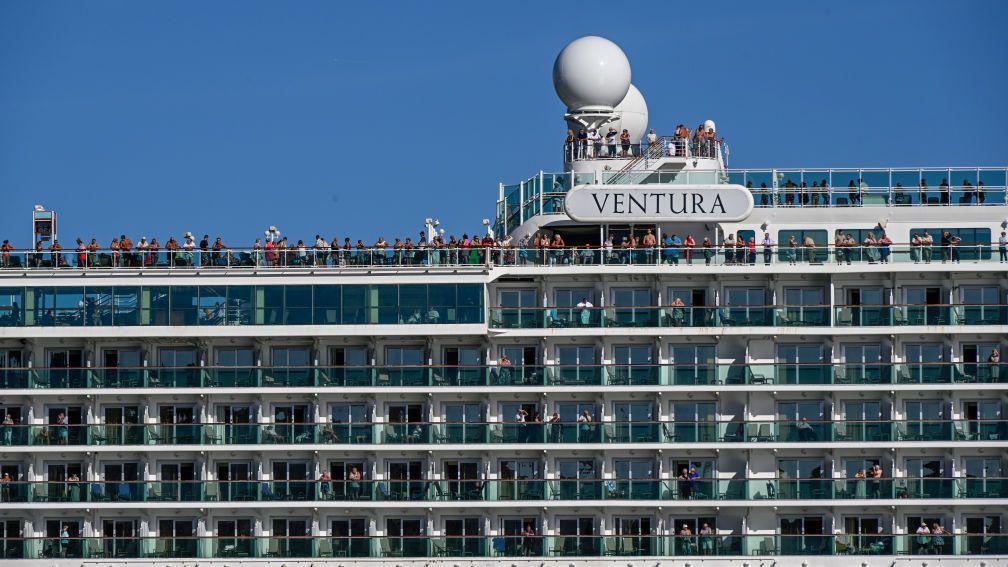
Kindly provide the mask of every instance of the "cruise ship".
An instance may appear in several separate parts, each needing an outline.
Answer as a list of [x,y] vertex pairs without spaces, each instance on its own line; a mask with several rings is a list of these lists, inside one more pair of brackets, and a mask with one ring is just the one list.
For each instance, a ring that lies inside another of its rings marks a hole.
[[550,169],[496,188],[496,213],[477,240],[447,245],[434,218],[412,247],[278,248],[279,231],[269,230],[262,248],[58,248],[55,213],[36,206],[33,249],[4,249],[0,278],[0,559],[11,566],[546,566],[841,567],[1008,566],[1008,368],[1000,359],[1008,344],[1007,167],[733,169],[715,122],[654,134],[624,51],[604,38],[589,36],[570,42],[557,56],[552,77],[570,134]]

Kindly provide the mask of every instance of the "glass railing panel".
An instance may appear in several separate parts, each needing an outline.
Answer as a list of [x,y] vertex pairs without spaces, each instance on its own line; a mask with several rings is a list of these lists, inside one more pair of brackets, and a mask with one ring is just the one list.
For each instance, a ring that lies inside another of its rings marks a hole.
[[204,424],[203,429],[204,438],[203,443],[214,445],[235,444],[255,444],[259,443],[261,429],[265,427],[259,424],[249,423],[234,423],[226,424],[217,423],[213,424]]
[[484,366],[438,366],[431,369],[432,386],[484,386],[488,384],[489,368]]
[[660,424],[656,422],[606,422],[602,424],[603,441],[609,443],[652,443],[661,441],[660,428]]
[[706,478],[677,478],[666,481],[664,488],[664,498],[671,500],[701,500],[734,499],[744,498],[746,488],[744,480],[721,480]]
[[778,555],[831,555],[835,554],[835,537],[830,535],[795,534],[797,535],[776,535],[776,549]]
[[93,387],[104,388],[141,388],[146,386],[146,373],[144,369],[140,368],[99,368],[91,371],[91,381]]
[[682,307],[671,306],[663,308],[662,327],[710,327],[718,325],[717,309],[712,307]]
[[595,307],[578,307],[560,308],[554,307],[544,309],[544,320],[546,328],[595,328],[600,327],[604,309]]
[[953,375],[953,365],[945,363],[902,363],[894,365],[896,382],[903,384],[913,383],[920,384],[951,383]]
[[33,375],[33,386],[41,388],[86,388],[90,386],[89,381],[90,373],[88,369],[84,368],[35,368]]
[[[39,488],[40,484],[18,481],[5,481],[0,484],[0,503],[23,503],[28,502],[32,494],[33,489]],[[64,489],[66,485],[65,483],[56,483],[58,489]],[[40,491],[44,494],[49,494],[46,486]]]
[[149,368],[147,386],[156,388],[159,387],[174,388],[189,387],[200,387],[201,383],[202,369],[194,367],[174,368],[157,367],[159,368]]
[[971,441],[1005,441],[1008,437],[1008,421],[1004,420],[990,419],[980,419],[976,420],[956,420],[954,423],[954,440]]
[[431,552],[433,557],[486,557],[488,554],[488,542],[487,538],[476,536],[457,536],[447,535],[442,537],[432,538],[431,543]]
[[597,443],[601,442],[602,427],[598,423],[590,422],[578,422],[574,423],[566,422],[544,424],[547,435],[547,442],[552,443]]
[[761,326],[771,326],[774,324],[773,307],[723,307],[719,309],[719,321],[721,326],[738,327]]
[[604,499],[620,500],[656,500],[661,498],[662,494],[662,482],[658,480],[652,480],[610,479],[602,481],[602,490],[601,494]]
[[596,500],[602,498],[603,481],[595,479],[582,480],[572,479],[551,480],[549,487],[549,497],[553,500]]
[[603,555],[608,556],[628,557],[639,556],[654,556],[664,554],[663,547],[664,540],[663,536],[647,535],[615,535],[603,537],[602,549]]
[[181,502],[197,502],[202,501],[206,498],[203,493],[204,481],[156,481],[146,482],[146,501]]
[[151,424],[147,426],[147,439],[149,444],[156,445],[184,445],[199,444],[203,442],[202,428],[202,424]]
[[212,387],[256,387],[260,385],[260,369],[257,367],[213,367],[206,370],[207,386]]
[[544,328],[544,311],[539,308],[490,308],[490,328],[518,329],[539,328]]
[[833,441],[833,432],[832,423],[828,422],[805,420],[798,420],[796,421],[780,421],[776,422],[777,428],[777,437],[774,441],[781,442],[812,442]]
[[895,426],[897,433],[897,440],[902,441],[951,441],[953,437],[953,422],[949,421],[927,420],[908,420],[895,422]]
[[831,384],[833,369],[833,364],[797,363],[792,364],[786,363],[780,363],[768,367],[764,365],[750,365],[750,369],[753,376],[765,376],[770,373],[774,376],[773,383],[780,384]]
[[544,385],[546,373],[544,366],[532,365],[505,365],[492,368],[489,373],[490,385],[504,385],[535,386]]
[[952,307],[954,315],[954,324],[965,325],[1003,325],[1008,323],[1008,307],[999,305],[958,305]]
[[224,480],[222,481],[204,481],[204,500],[209,501],[232,502],[240,502],[257,501],[261,499],[262,490],[260,481],[250,480]]
[[34,387],[42,387],[40,386],[35,386],[34,382],[31,370],[26,368],[0,368],[0,389],[19,389],[28,388],[30,384]]
[[433,491],[432,498],[436,500],[447,501],[482,501],[488,499],[487,481],[471,479],[465,480],[443,480],[430,483]]
[[1008,364],[1002,363],[961,363],[954,366],[954,378],[955,382],[964,383],[1004,383],[1008,377]]
[[0,538],[0,559],[26,559],[30,557],[28,542],[22,539],[16,539]]
[[222,558],[230,558],[239,559],[257,557],[256,537],[250,536],[240,536],[238,537],[219,537],[211,538],[212,545],[210,551],[213,557]]
[[502,535],[491,538],[491,543],[490,550],[493,557],[542,557],[545,546],[545,537],[541,536]]
[[627,328],[640,327],[657,327],[661,319],[663,309],[658,307],[613,306],[605,309],[603,323],[605,327]]
[[319,369],[319,386],[328,387],[362,387],[373,386],[375,382],[375,371],[373,367],[347,367],[327,367]]
[[85,445],[89,444],[91,426],[82,424],[70,424],[68,425],[34,425],[28,426],[28,434],[31,445]]
[[489,491],[489,496],[490,500],[511,501],[544,500],[546,493],[546,480],[522,479],[502,479],[504,480],[490,481]]
[[722,383],[726,383],[728,372],[726,368],[722,373],[717,364],[676,364],[674,365],[666,365],[664,369],[666,373],[666,383],[672,385],[708,385]]
[[855,478],[851,479],[838,479],[834,480],[834,497],[840,499],[868,499],[891,498],[895,497],[895,488],[894,479],[888,478],[881,478],[877,479],[867,478]]
[[893,324],[892,316],[893,312],[891,306],[865,305],[847,305],[834,307],[834,325],[839,327],[862,326],[889,326]]
[[258,543],[260,547],[260,552],[262,557],[307,558],[315,557],[315,548],[316,538],[309,536],[292,536],[288,537],[262,537],[258,538]]
[[388,536],[384,537],[374,537],[375,543],[378,549],[377,557],[417,557],[422,558],[431,557],[430,542],[430,538],[423,536],[409,536],[399,537]]
[[309,387],[315,385],[315,369],[311,367],[263,367],[261,374],[261,385],[264,387]]
[[434,442],[444,444],[448,443],[455,444],[474,444],[487,443],[489,427],[486,423],[448,423],[436,425],[434,431]]
[[381,443],[388,444],[419,444],[431,442],[430,428],[430,424],[424,423],[401,423],[397,424],[384,424],[382,427]]
[[836,364],[833,368],[833,383],[838,384],[887,384],[892,382],[893,370],[893,365],[889,364],[854,364],[846,363],[844,364]]
[[401,387],[406,386],[421,387],[430,385],[430,367],[424,366],[380,366],[375,368],[377,386],[392,386]]
[[311,423],[276,423],[262,425],[259,431],[259,442],[266,444],[309,444],[317,442],[317,424]]
[[661,423],[663,437],[665,442],[680,443],[711,442],[726,440],[725,436],[730,434],[727,428],[729,424],[712,421],[693,422],[689,421],[677,421],[675,422],[665,422]]
[[545,442],[546,436],[546,424],[538,423],[494,423],[489,425],[489,435],[490,443],[541,443]]
[[328,423],[320,426],[318,442],[325,444],[369,444],[374,442],[374,425],[370,423]]
[[914,325],[947,325],[951,324],[951,306],[945,305],[900,305],[898,306],[893,306],[893,324],[897,326]]
[[959,479],[957,484],[958,490],[956,496],[962,498],[1008,498],[1008,479],[1004,478],[966,478]]
[[578,557],[579,556],[599,556],[601,553],[602,538],[598,536],[560,535],[554,535],[548,539],[548,554],[555,557],[564,556]]
[[839,442],[859,442],[888,441],[893,439],[893,426],[892,422],[886,421],[862,421],[849,420],[833,422],[833,440]]
[[661,379],[661,366],[650,364],[615,364],[604,367],[605,371],[606,383],[609,385],[656,385],[660,383]]
[[597,365],[554,365],[546,368],[547,383],[550,385],[601,385],[602,381],[602,367]]
[[950,478],[900,478],[894,480],[894,485],[895,497],[901,499],[923,499],[946,498],[953,498],[956,485],[956,479]]
[[779,307],[774,310],[775,324],[779,326],[830,326],[830,306],[787,306],[785,307]]

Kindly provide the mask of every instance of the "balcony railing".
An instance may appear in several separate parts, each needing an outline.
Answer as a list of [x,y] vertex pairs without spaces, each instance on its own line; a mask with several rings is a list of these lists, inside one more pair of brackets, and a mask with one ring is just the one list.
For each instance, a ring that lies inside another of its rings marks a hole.
[[68,503],[175,502],[342,502],[413,501],[436,502],[495,501],[665,500],[670,501],[905,499],[983,499],[1008,498],[1008,478],[862,478],[746,478],[634,479],[606,478],[378,480],[268,480],[108,481],[11,481],[0,484],[0,503]]
[[109,378],[120,375],[120,368],[74,368],[73,380],[53,380],[54,373],[65,377],[67,369],[15,368],[0,370],[0,389],[55,388],[103,389],[114,388],[250,388],[273,387],[422,387],[533,386],[586,386],[713,385],[726,386],[788,384],[850,385],[871,384],[1002,383],[1008,380],[1008,363],[969,362],[935,363],[799,363],[656,364],[510,365],[448,366],[429,365],[407,366],[295,367],[273,369],[262,367],[237,368],[229,367],[125,369],[123,375],[131,377],[129,381]]
[[1,425],[0,446],[260,445],[391,445],[518,444],[691,443],[787,442],[792,443],[910,441],[1002,441],[1008,437],[1008,420],[979,419],[975,420],[898,420],[856,421],[852,420],[658,421],[553,422],[383,423],[207,423],[124,425],[91,424]]
[[644,535],[592,535],[580,534],[558,535],[434,535],[374,536],[364,535],[300,536],[261,536],[145,537],[58,537],[2,538],[3,559],[73,559],[328,558],[549,557],[676,556],[681,557],[781,556],[790,555],[952,555],[957,556],[1002,555],[1008,550],[1008,535],[998,534],[947,533],[935,534],[774,534],[754,535],[711,534]]
[[[252,272],[280,270],[327,271],[393,268],[397,269],[466,268],[482,270],[492,267],[537,266],[662,266],[671,270],[688,270],[692,267],[815,264],[885,265],[889,263],[937,264],[942,263],[998,263],[998,246],[996,242],[964,242],[951,246],[914,246],[910,244],[836,246],[821,242],[811,246],[792,246],[784,242],[767,247],[726,246],[722,243],[691,246],[680,245],[630,248],[598,246],[530,248],[500,246],[463,248],[416,248],[409,250],[370,248],[350,250],[309,249],[303,252],[288,250],[270,255],[261,250],[240,247],[219,252],[185,252],[130,253],[130,260],[112,250],[100,250],[84,254],[71,251],[12,251],[0,265],[1,272],[49,271],[53,270],[106,271],[141,270],[145,272],[187,272],[195,270],[247,271]],[[137,325],[137,308],[115,309],[109,305],[93,304],[89,306],[57,308],[39,308],[39,312],[61,325],[112,325],[114,316],[116,325]],[[23,313],[8,311],[0,316],[0,326],[15,326]],[[220,324],[238,324],[243,322],[240,317],[228,321],[222,314]],[[208,319],[200,324],[216,324]]]
[[[797,327],[917,326],[936,325],[1008,325],[1008,306],[1000,305],[934,305],[843,306],[813,305],[778,306],[724,305],[719,307],[631,306],[591,307],[490,307],[489,327],[505,329],[579,328],[688,327],[760,327],[764,326]],[[835,322],[831,321],[831,308],[834,313]]]

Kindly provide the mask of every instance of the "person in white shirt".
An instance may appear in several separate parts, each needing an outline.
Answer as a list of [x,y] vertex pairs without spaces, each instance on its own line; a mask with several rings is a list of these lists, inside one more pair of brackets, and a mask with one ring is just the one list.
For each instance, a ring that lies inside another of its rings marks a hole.
[[658,138],[654,130],[650,128],[649,132],[646,137],[647,144],[650,146],[657,142]]
[[587,298],[583,298],[577,305],[578,308],[591,308],[594,306],[593,305]]
[[601,155],[601,145],[602,137],[594,127],[588,131],[588,157],[591,158],[597,157]]

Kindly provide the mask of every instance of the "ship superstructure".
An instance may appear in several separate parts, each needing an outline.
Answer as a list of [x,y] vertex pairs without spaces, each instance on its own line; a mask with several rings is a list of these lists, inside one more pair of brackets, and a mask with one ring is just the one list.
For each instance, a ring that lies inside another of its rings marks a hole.
[[770,566],[1007,565],[1008,368],[999,357],[1008,344],[1008,268],[999,239],[1008,224],[1007,167],[733,170],[715,124],[649,138],[646,106],[622,50],[603,38],[573,41],[558,57],[553,76],[573,138],[563,146],[564,169],[499,188],[493,246],[295,250],[11,251],[0,269],[0,556],[11,565],[639,565]]

